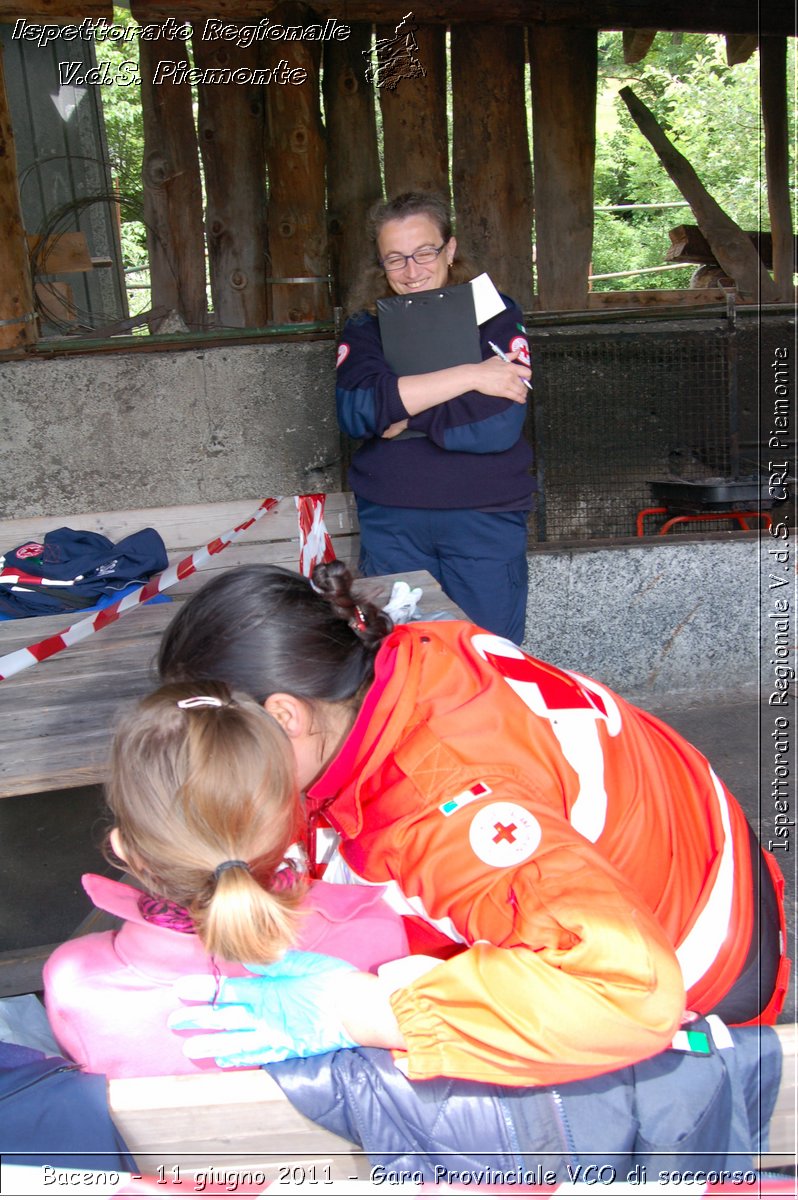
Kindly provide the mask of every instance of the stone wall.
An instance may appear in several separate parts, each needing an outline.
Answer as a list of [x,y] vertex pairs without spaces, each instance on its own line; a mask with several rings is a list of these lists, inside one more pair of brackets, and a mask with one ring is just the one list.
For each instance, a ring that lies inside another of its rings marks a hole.
[[[762,655],[759,644],[760,615],[768,599],[760,584],[760,538],[753,533],[689,539],[667,535],[655,541],[570,549],[542,547],[529,554],[530,597],[524,646],[529,652],[551,663],[588,674],[645,707],[664,694],[713,703],[720,697],[749,696],[757,690]],[[764,534],[761,549],[766,550]]]

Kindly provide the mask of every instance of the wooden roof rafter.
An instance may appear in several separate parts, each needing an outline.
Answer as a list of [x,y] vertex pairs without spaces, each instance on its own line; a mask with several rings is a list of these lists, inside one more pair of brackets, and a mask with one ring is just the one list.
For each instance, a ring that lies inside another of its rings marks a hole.
[[[629,65],[641,62],[647,55],[659,30],[655,29],[623,29],[624,62]],[[757,33],[725,33],[726,57],[728,66],[734,66],[748,61],[757,49],[759,44],[759,37]]]
[[624,62],[629,65],[643,60],[651,47],[658,31],[654,29],[624,29],[623,34],[623,42]]
[[[498,12],[490,0],[417,0],[411,6],[416,21],[421,24],[484,22],[508,24],[541,24],[611,30],[651,30],[747,35],[772,34],[796,36],[796,18],[793,0],[771,0],[765,5],[752,4],[750,0],[706,0],[698,6],[691,0],[504,0]],[[216,16],[237,23],[257,21],[275,11],[276,0],[131,0],[131,13],[141,23],[161,22],[169,18],[189,20]],[[0,22],[21,19],[62,23],[79,22],[83,17],[112,17],[112,5],[105,0],[0,0]],[[321,18],[335,17],[339,22],[368,22],[386,24],[400,21],[408,12],[408,0],[314,0],[313,11]]]

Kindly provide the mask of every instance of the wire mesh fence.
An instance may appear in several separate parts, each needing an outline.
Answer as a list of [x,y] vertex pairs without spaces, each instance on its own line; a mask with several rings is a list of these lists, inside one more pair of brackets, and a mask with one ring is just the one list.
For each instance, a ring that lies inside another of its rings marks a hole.
[[[535,374],[534,439],[537,447],[540,495],[537,517],[538,541],[578,541],[635,535],[637,513],[657,503],[653,480],[708,484],[758,474],[756,413],[749,394],[742,409],[739,402],[737,361],[740,345],[734,325],[720,315],[710,319],[650,323],[634,321],[614,326],[580,326],[530,330]],[[730,528],[722,519],[701,526],[705,531]],[[740,442],[741,412],[748,441]]]

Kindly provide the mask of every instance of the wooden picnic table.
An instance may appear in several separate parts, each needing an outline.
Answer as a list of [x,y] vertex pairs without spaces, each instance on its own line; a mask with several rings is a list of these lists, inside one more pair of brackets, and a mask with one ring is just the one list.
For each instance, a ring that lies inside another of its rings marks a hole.
[[[122,709],[157,686],[155,663],[161,636],[183,600],[136,607],[84,640],[0,682],[0,799],[102,782],[114,724]],[[423,588],[417,612],[425,618],[463,618],[463,614],[426,571],[362,579],[358,584],[358,594],[384,605],[396,580],[404,580],[412,587]],[[0,622],[0,656],[59,632],[83,617],[75,614]]]

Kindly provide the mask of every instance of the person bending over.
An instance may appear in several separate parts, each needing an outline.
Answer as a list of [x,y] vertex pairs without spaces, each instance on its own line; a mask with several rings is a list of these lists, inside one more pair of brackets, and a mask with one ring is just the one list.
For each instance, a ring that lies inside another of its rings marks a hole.
[[[222,1001],[177,1013],[176,1027],[223,1031],[188,1038],[192,1049],[229,1062],[263,1061],[358,1044],[390,1048],[412,1081],[439,1077],[526,1086],[586,1079],[645,1060],[666,1048],[683,1021],[714,1013],[730,1024],[774,1021],[783,1001],[788,967],[779,950],[784,918],[777,865],[758,845],[739,805],[700,752],[670,728],[591,679],[537,660],[509,641],[463,621],[416,622],[394,628],[385,614],[352,595],[352,575],[342,563],[318,566],[312,580],[268,564],[237,568],[212,581],[186,603],[164,634],[158,668],[167,680],[218,677],[255,698],[287,736],[307,806],[306,838],[311,865],[318,863],[316,830],[327,824],[339,839],[323,879],[380,886],[412,931],[411,950],[431,950],[445,960],[423,964],[415,977],[384,978],[316,960],[301,977],[244,980],[186,986],[185,999]],[[227,999],[243,1004],[249,1033],[228,1030]],[[339,1015],[337,1032],[319,1015]]]

